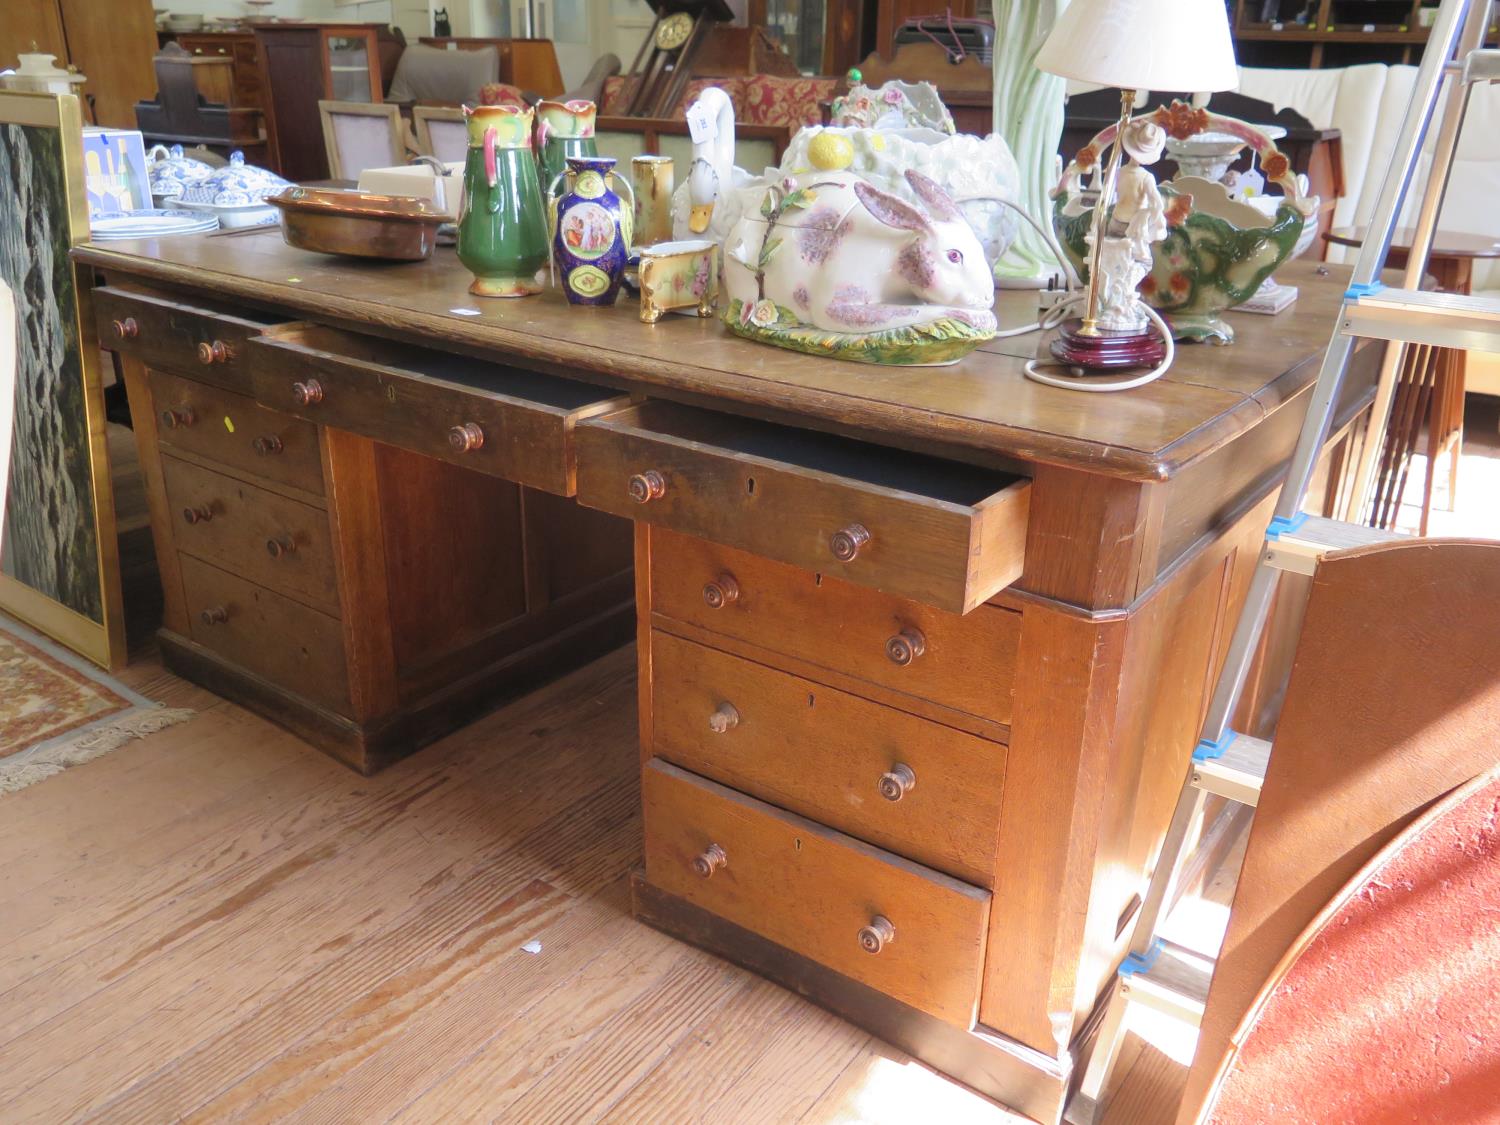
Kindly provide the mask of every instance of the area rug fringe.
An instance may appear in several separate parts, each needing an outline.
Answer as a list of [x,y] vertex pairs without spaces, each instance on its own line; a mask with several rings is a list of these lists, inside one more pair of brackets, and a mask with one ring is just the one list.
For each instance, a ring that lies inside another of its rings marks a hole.
[[192,718],[197,713],[191,709],[160,707],[134,711],[116,720],[84,732],[76,738],[8,761],[0,759],[0,794],[11,793],[116,750],[128,742],[157,732]]

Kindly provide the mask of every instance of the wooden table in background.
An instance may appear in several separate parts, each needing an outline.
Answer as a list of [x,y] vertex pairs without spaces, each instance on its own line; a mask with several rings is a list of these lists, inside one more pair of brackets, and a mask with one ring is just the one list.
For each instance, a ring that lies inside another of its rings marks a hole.
[[[1164,378],[1132,392],[1096,396],[1038,385],[1022,375],[1035,338],[998,339],[950,368],[884,368],[806,356],[735,338],[719,321],[674,316],[646,326],[634,306],[571,308],[557,291],[520,301],[476,301],[451,250],[411,265],[335,259],[288,248],[275,233],[87,245],[74,253],[103,277],[92,295],[102,345],[118,353],[131,400],[164,584],[163,654],[170,665],[368,770],[439,735],[519,684],[636,635],[645,865],[633,884],[638,917],[792,987],[967,1084],[1042,1121],[1056,1123],[1168,823],[1213,677],[1255,561],[1349,272],[1294,261],[1283,273],[1302,295],[1285,314],[1239,318],[1233,347],[1184,347]],[[1337,410],[1333,455],[1371,398],[1378,349],[1363,347]],[[1035,319],[1035,294],[1004,293],[996,308],[1004,325]],[[545,785],[547,761],[518,763],[517,785]]]
[[[1419,530],[1425,536],[1428,530],[1438,460],[1445,452],[1450,456],[1449,485],[1450,510],[1455,498],[1462,450],[1466,355],[1465,351],[1411,344],[1401,368],[1372,502],[1371,524],[1378,526],[1394,526],[1411,456],[1425,422],[1427,431],[1426,466]],[[1429,254],[1427,270],[1442,291],[1468,295],[1471,290],[1474,261],[1500,258],[1500,239],[1491,236],[1439,230]],[[1411,242],[1410,229],[1395,231],[1385,266],[1390,269],[1404,269]],[[1362,246],[1366,228],[1338,228],[1326,235],[1329,243],[1349,247]]]

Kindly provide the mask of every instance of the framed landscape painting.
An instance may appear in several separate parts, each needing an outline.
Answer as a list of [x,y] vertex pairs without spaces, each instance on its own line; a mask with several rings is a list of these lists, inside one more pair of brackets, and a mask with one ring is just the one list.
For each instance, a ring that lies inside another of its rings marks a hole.
[[76,96],[0,92],[0,280],[11,291],[15,305],[14,378],[4,387],[14,405],[9,470],[0,540],[0,609],[104,666],[115,667],[124,660],[124,634],[112,489],[107,454],[99,352],[84,329],[91,321],[87,287],[68,255],[73,245],[88,238],[88,218],[82,162],[82,122]]

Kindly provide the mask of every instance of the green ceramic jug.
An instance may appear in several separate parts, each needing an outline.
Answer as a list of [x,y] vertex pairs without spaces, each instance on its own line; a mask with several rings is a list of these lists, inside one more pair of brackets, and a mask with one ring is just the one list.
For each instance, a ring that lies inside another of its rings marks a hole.
[[538,154],[543,184],[550,184],[567,170],[566,158],[598,155],[595,139],[595,122],[597,107],[592,101],[576,99],[567,101],[544,100],[535,105]]
[[469,292],[481,297],[519,297],[541,292],[536,276],[548,259],[548,231],[536,163],[531,148],[533,112],[529,107],[500,106],[465,107],[469,142],[465,170],[465,198],[459,222],[457,249],[459,260],[476,276]]

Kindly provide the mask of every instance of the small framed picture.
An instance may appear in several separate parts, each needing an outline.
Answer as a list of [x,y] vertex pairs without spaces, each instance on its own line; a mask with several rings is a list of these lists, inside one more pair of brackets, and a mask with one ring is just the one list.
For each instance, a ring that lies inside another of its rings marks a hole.
[[84,167],[88,204],[90,215],[147,209],[152,206],[143,137],[141,131],[101,127],[85,127],[83,131]]

